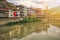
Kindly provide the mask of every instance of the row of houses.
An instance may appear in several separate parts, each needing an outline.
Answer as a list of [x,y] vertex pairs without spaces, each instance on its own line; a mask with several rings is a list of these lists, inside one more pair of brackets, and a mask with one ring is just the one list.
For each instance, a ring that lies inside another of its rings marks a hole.
[[27,7],[23,5],[19,5],[18,7],[17,5],[17,9],[21,10],[20,11],[20,17],[24,17],[31,16],[40,17],[44,17],[45,15],[45,10],[43,10],[40,8],[30,8],[32,7],[27,8]]
[[[4,8],[3,5],[0,4],[0,6],[2,6],[2,7],[0,7],[0,17],[28,17],[28,16],[35,16],[36,17],[37,16],[37,17],[44,17],[45,13],[42,9],[39,8],[32,8],[30,7],[30,8],[27,8],[26,6],[23,5],[17,5],[18,6],[14,5],[14,7],[13,6],[11,6],[11,3],[9,4],[9,3],[7,4],[7,3],[5,3],[6,5],[4,5]],[[6,0],[4,0],[3,1],[1,0],[1,2],[6,2]],[[9,7],[6,7],[10,5],[11,7],[9,8]],[[6,6],[6,5],[8,5]],[[13,7],[13,8],[12,8]]]

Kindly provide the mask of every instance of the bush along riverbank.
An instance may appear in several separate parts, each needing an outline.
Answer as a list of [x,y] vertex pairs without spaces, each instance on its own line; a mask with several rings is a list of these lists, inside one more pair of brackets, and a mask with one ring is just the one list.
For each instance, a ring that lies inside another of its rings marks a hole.
[[14,22],[10,22],[5,25],[8,26],[19,25],[28,23],[33,22],[42,22],[42,18],[25,18],[22,20]]

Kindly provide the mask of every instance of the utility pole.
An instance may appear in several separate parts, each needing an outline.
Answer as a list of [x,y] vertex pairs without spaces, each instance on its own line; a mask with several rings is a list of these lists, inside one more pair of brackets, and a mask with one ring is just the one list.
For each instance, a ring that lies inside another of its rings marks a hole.
[[48,7],[46,3],[46,9],[45,10],[46,14],[45,15],[48,22],[49,24],[49,16]]

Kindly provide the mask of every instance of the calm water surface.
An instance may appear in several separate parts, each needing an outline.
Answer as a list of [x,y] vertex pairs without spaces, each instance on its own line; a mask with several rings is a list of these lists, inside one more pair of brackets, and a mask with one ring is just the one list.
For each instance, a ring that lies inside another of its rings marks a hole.
[[15,38],[11,40],[60,40],[60,28],[57,27],[53,25],[49,24],[50,27],[46,30],[48,31],[35,32],[32,33],[20,39],[17,39]]

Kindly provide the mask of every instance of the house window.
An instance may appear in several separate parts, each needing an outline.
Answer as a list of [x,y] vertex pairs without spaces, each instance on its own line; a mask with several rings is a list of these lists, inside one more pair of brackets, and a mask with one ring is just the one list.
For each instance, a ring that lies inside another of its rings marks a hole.
[[5,9],[5,5],[0,3],[0,7],[4,7]]
[[20,13],[25,13],[22,11],[20,11]]
[[1,1],[3,0],[0,0]]

